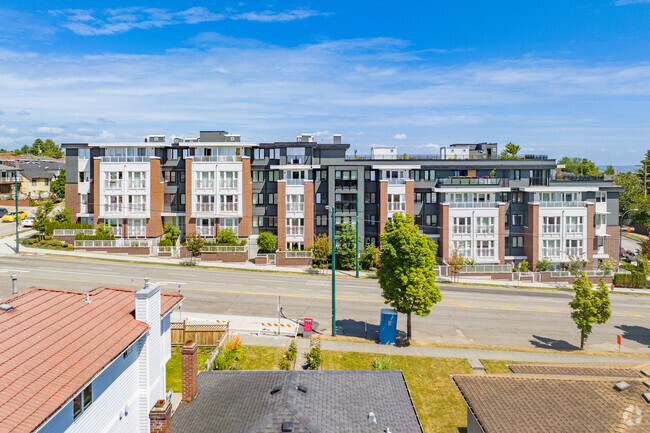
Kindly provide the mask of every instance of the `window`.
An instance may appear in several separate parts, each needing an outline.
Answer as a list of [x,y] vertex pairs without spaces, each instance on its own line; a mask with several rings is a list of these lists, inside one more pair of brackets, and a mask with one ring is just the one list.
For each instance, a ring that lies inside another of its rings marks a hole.
[[566,230],[565,228],[566,233],[583,233],[583,217],[575,216],[567,216],[565,220],[566,224]]
[[417,203],[421,203],[422,201],[422,193],[420,192],[416,192],[415,195],[415,202]]
[[89,177],[86,171],[80,171],[79,174],[79,183],[84,183],[89,181]]
[[368,221],[370,226],[375,226],[376,224],[376,215],[372,214],[368,216],[370,217],[369,218]]
[[210,188],[208,189],[214,188],[214,179],[215,175],[214,171],[200,171],[196,173],[196,187],[200,189],[203,188]]
[[300,218],[286,218],[286,236],[299,236],[304,235],[304,219]]
[[120,170],[120,172],[104,172],[104,187],[107,189],[122,189],[122,182],[123,174]]
[[560,225],[561,217],[557,216],[553,217],[543,217],[543,222],[542,233],[549,234],[560,233]]
[[258,160],[259,159],[264,159],[264,149],[256,148],[254,150],[254,159]]
[[184,183],[185,181],[185,171],[180,171],[179,174],[179,182]]
[[573,239],[571,240],[567,240],[565,241],[566,249],[566,254],[569,255],[581,255],[584,253],[583,248],[583,240],[579,239]]
[[75,419],[82,413],[89,408],[93,401],[92,396],[92,384],[90,384],[80,393],[74,398],[73,403],[73,415]]
[[366,237],[364,241],[364,244],[367,245],[371,245],[375,246],[376,244],[376,238],[372,237]]
[[254,193],[253,196],[253,204],[256,205],[263,205],[264,203],[264,194],[262,193]]
[[415,215],[415,223],[417,226],[421,226],[422,224],[422,215]]
[[168,184],[175,184],[176,182],[177,177],[176,175],[176,171],[166,171],[165,174],[165,182]]
[[426,215],[425,220],[425,224],[428,226],[437,226],[437,215]]
[[521,178],[521,174],[520,170],[509,170],[509,180],[520,180]]
[[128,231],[127,233],[128,237],[146,237],[146,223],[145,219],[128,219]]
[[220,212],[238,212],[238,195],[220,195]]
[[367,204],[372,204],[376,203],[376,193],[365,193],[365,195],[364,202]]
[[512,195],[512,202],[515,203],[523,203],[524,195],[524,193],[522,192],[513,192]]
[[180,196],[180,203],[181,205],[185,205],[186,201],[185,196],[186,198],[185,193],[181,193]]
[[327,202],[327,193],[316,193],[316,203],[321,204],[326,204]]
[[238,235],[238,224],[239,220],[236,218],[221,218],[220,221],[220,230],[228,229],[232,231],[235,235]]
[[388,194],[388,212],[405,212],[405,194]]
[[513,214],[512,217],[512,225],[515,226],[519,226],[523,225],[523,214]]
[[495,233],[495,217],[476,217],[476,233],[491,234]]
[[169,160],[178,159],[179,155],[179,149],[177,148],[170,148],[172,149],[167,149],[167,159]]
[[420,170],[411,170],[410,173],[410,178],[414,180],[415,181],[419,181],[420,179]]
[[268,196],[268,204],[271,205],[277,204],[277,193],[269,193]]
[[356,204],[357,194],[336,194],[335,198],[335,208],[337,212],[341,212],[356,211]]
[[176,195],[173,193],[165,193],[164,196],[164,205],[167,206],[174,206],[176,201]]
[[78,159],[82,159],[85,160],[90,158],[90,149],[79,149],[78,152]]
[[272,170],[268,172],[268,181],[271,182],[276,182],[278,181],[280,177],[280,173],[279,170]]
[[523,248],[523,236],[512,236],[511,239],[511,244],[513,248]]
[[197,202],[196,211],[201,212],[214,212],[214,203],[215,199],[214,195],[196,195]]
[[427,192],[429,193],[425,193],[425,201],[427,204],[436,203],[437,199],[437,197],[436,193],[432,192]]
[[125,359],[132,353],[133,349],[133,344],[131,347],[130,345],[128,349],[123,352],[123,358]]
[[255,228],[259,227],[263,227],[264,223],[264,217],[262,216],[254,216],[252,222],[252,226]]
[[472,217],[453,217],[453,233],[462,234],[471,234]]
[[435,170],[431,169],[429,170],[422,170],[421,172],[421,176],[423,180],[428,181],[434,181],[435,179]]
[[317,215],[316,218],[316,226],[327,226],[328,220],[328,216],[326,215]]
[[607,200],[607,192],[603,191],[598,191],[600,192],[596,192],[596,202],[606,202]]
[[274,149],[268,149],[269,151],[269,158],[272,159],[276,159],[276,160],[280,158],[280,149],[276,148],[272,148]]
[[272,217],[268,217],[268,226],[271,227],[277,227],[277,216],[270,216]]
[[235,171],[228,171],[226,172],[220,172],[220,188],[238,188],[238,181],[239,173]]
[[366,181],[375,181],[376,179],[376,171],[374,170],[365,170],[364,173],[364,177]]
[[291,194],[286,196],[286,212],[304,212],[304,194]]
[[288,147],[287,150],[287,164],[305,164],[306,159],[305,154],[305,147]]
[[252,171],[252,181],[255,182],[263,182],[264,180],[264,172],[259,170],[256,170]]
[[327,170],[315,170],[314,174],[315,172],[316,181],[327,181]]
[[129,189],[142,189],[146,187],[146,172],[138,171],[129,171],[128,173]]
[[352,171],[346,170],[335,170],[335,188],[357,188],[357,179],[358,173],[356,170]]

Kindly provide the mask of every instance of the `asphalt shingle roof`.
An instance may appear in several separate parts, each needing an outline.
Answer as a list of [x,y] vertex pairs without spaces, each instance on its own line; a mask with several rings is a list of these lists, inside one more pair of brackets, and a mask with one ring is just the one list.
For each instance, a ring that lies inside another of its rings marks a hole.
[[583,375],[600,376],[623,377],[645,377],[642,371],[650,372],[650,362],[611,362],[606,363],[577,363],[555,364],[517,364],[507,365],[512,372],[518,373],[569,375]]
[[[0,310],[0,432],[32,432],[78,393],[107,365],[147,331],[148,324],[135,320],[135,291],[113,288],[99,288],[87,293],[92,303],[85,303],[86,292],[81,292],[36,288],[31,288],[0,301],[14,307],[9,311]],[[161,294],[161,318],[183,299],[181,295]]]
[[47,179],[51,178],[65,168],[65,163],[55,160],[53,161],[24,161],[20,162],[19,167],[22,171],[22,175],[29,179]]
[[[358,433],[384,433],[388,426],[393,433],[416,433],[423,432],[401,370],[385,371],[214,371],[202,372],[198,377],[198,395],[194,400],[179,407],[172,418],[172,432],[177,433],[204,433],[218,431],[222,433],[281,433],[282,422],[293,421],[293,433]],[[369,411],[375,413],[377,424],[368,419]],[[282,390],[274,394],[269,393],[275,386],[282,386]],[[308,389],[304,394],[296,388],[301,385]]]

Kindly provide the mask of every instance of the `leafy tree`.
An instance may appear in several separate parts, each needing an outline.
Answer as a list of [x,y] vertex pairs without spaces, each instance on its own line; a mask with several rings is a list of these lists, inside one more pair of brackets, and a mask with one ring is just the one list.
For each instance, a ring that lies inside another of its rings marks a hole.
[[43,156],[50,157],[58,159],[63,158],[65,155],[60,146],[58,146],[52,139],[48,139],[44,142],[38,137],[31,146],[24,145],[20,150],[14,153],[18,155],[23,154],[31,154],[37,156]]
[[553,266],[552,262],[547,258],[545,257],[537,262],[535,266],[536,270],[539,272],[546,272],[550,270]]
[[529,272],[529,265],[528,261],[524,259],[524,260],[521,261],[519,265],[519,272]]
[[598,269],[606,272],[607,273],[611,273],[614,269],[615,265],[612,259],[604,259],[599,261],[598,265]]
[[216,241],[218,245],[233,246],[239,245],[239,241],[234,231],[228,228],[220,230],[217,234]]
[[179,228],[173,225],[173,223],[169,222],[163,228],[163,239],[169,241],[171,246],[175,245],[179,237],[181,232]]
[[98,239],[112,240],[116,239],[115,238],[112,227],[103,223],[100,223],[95,230],[96,236],[98,236]]
[[377,247],[372,244],[367,244],[364,248],[363,252],[360,255],[360,266],[364,269],[368,270],[372,269],[377,268],[379,259],[379,251]]
[[569,261],[566,265],[568,271],[574,276],[579,277],[587,263],[580,255],[568,255]]
[[331,242],[329,237],[325,234],[319,234],[315,239],[313,247],[313,253],[314,257],[313,264],[316,266],[322,267],[331,261]]
[[567,157],[563,157],[557,164],[566,166],[561,171],[566,172],[573,173],[580,176],[587,175],[599,176],[601,174],[595,164],[590,160],[586,158],[580,158],[576,157],[572,158]]
[[337,236],[338,244],[336,250],[336,264],[338,269],[354,269],[356,265],[356,248],[355,244],[356,240],[356,232],[354,227],[350,224],[344,224],[341,228],[340,232]]
[[650,238],[646,238],[641,242],[640,249],[640,253],[648,257],[650,257]]
[[69,208],[63,208],[57,213],[52,218],[54,222],[64,224],[71,224],[72,222],[72,217],[71,212]]
[[462,268],[467,265],[467,259],[459,253],[459,250],[456,246],[452,251],[447,261],[447,265],[451,268],[452,272],[452,278],[455,274],[459,273]]
[[[631,216],[634,222],[641,224],[646,224],[650,223],[650,201],[644,195],[643,182],[639,182],[638,173],[630,171],[616,173],[613,177],[614,183],[620,186],[624,189],[619,195],[619,210],[620,214],[630,211],[629,215]],[[638,209],[638,211],[634,211],[631,209]]]
[[605,170],[604,173],[604,174],[609,175],[614,175],[616,173],[615,170],[612,165],[608,165]]
[[54,207],[54,203],[50,200],[46,200],[40,203],[35,213],[35,217],[34,228],[39,234],[41,238],[45,236],[49,222],[50,222],[49,216],[52,211]]
[[641,273],[642,273],[647,276],[650,275],[650,263],[647,255],[641,254],[639,254],[636,259],[636,270]]
[[436,274],[434,270],[436,263],[436,244],[424,234],[420,234],[412,216],[399,212],[394,215],[392,220],[386,223],[384,232],[381,236],[381,243],[382,249],[377,275],[385,302],[395,309],[400,313],[407,315],[407,339],[411,340],[411,319],[412,313],[422,316],[429,315],[434,304],[442,300],[439,289],[436,285]]
[[259,252],[264,253],[272,253],[276,250],[277,246],[277,240],[273,234],[269,232],[263,232],[259,234],[258,242],[258,246]]
[[593,285],[583,271],[581,276],[575,280],[573,284],[575,292],[575,296],[569,304],[573,310],[571,316],[581,333],[580,342],[580,349],[584,349],[584,344],[588,336],[592,331],[592,324],[596,323],[601,324],[606,323],[611,316],[611,305],[607,286],[605,282],[601,280],[596,291],[592,291]]
[[205,244],[204,240],[201,236],[196,233],[194,233],[186,237],[187,248],[190,253],[192,258],[200,255],[202,249]]
[[54,193],[57,198],[64,199],[65,197],[66,170],[62,169],[55,181],[50,183],[50,192]]
[[509,142],[504,148],[500,155],[501,160],[502,159],[520,159],[517,155],[521,148],[520,146],[515,144],[511,142]]

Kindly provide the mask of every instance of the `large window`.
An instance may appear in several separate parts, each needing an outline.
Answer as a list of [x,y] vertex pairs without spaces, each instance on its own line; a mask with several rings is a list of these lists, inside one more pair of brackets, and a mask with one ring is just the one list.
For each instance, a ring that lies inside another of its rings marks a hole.
[[214,212],[214,195],[196,195],[197,201],[196,212]]
[[106,195],[105,198],[105,212],[122,212],[122,208],[123,198],[121,195]]
[[146,219],[128,219],[128,237],[146,237]]
[[566,254],[572,256],[579,256],[583,254],[584,253],[583,244],[583,240],[579,239],[574,239],[570,240],[566,240],[565,242],[566,248]]
[[457,251],[457,254],[463,257],[471,257],[471,248],[472,244],[471,241],[454,241],[451,246],[452,251]]
[[355,170],[335,170],[335,187],[341,189],[346,189],[350,188],[357,189],[357,182],[358,172]]
[[453,233],[462,234],[471,234],[472,217],[453,217]]
[[123,173],[119,172],[112,171],[114,172],[104,172],[105,181],[104,186],[106,189],[121,189],[122,185]]
[[234,171],[229,171],[227,172],[220,172],[220,188],[227,189],[238,188],[238,172]]
[[477,243],[476,256],[480,258],[486,258],[495,256],[494,240],[478,240]]
[[550,234],[559,234],[561,230],[560,229],[560,225],[561,217],[556,216],[554,217],[543,217],[543,233]]
[[256,170],[252,171],[252,181],[255,182],[263,182],[264,180],[264,172],[260,170]]
[[238,195],[220,195],[220,212],[238,212]]
[[210,189],[214,188],[214,181],[215,173],[212,171],[197,171],[196,174],[196,187],[199,189]]
[[196,232],[199,236],[211,238],[214,237],[215,224],[215,220],[212,218],[197,218],[196,221]]
[[130,171],[128,173],[129,189],[141,189],[145,188],[146,184],[146,172],[140,171]]
[[304,235],[304,219],[300,218],[287,218],[286,232],[287,236],[300,236]]
[[146,195],[128,195],[128,208],[129,212],[145,212],[146,204]]
[[561,253],[560,242],[559,238],[555,240],[542,240],[542,253],[543,257],[553,258],[560,257]]
[[296,212],[300,213],[304,212],[304,194],[292,194],[286,196],[286,212]]
[[306,159],[305,154],[305,148],[301,147],[288,147],[287,150],[287,164],[305,164]]
[[335,208],[337,212],[352,212],[356,211],[356,194],[335,194]]
[[476,217],[476,232],[484,234],[491,234],[495,233],[495,217]]
[[388,194],[388,212],[405,212],[405,194]]
[[583,233],[583,217],[579,216],[567,216],[565,222],[566,220],[566,233]]
[[238,235],[238,224],[239,220],[236,218],[221,218],[220,221],[220,230],[226,229],[230,229],[236,235]]
[[93,401],[92,390],[92,384],[89,384],[86,388],[75,397],[73,401],[73,415],[75,419],[91,406]]

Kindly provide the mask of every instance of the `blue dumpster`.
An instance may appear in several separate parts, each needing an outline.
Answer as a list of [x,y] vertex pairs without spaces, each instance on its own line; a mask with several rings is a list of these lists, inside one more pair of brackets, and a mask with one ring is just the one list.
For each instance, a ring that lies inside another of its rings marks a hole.
[[379,334],[379,342],[382,344],[396,344],[397,320],[397,312],[392,309],[382,309],[381,314]]

